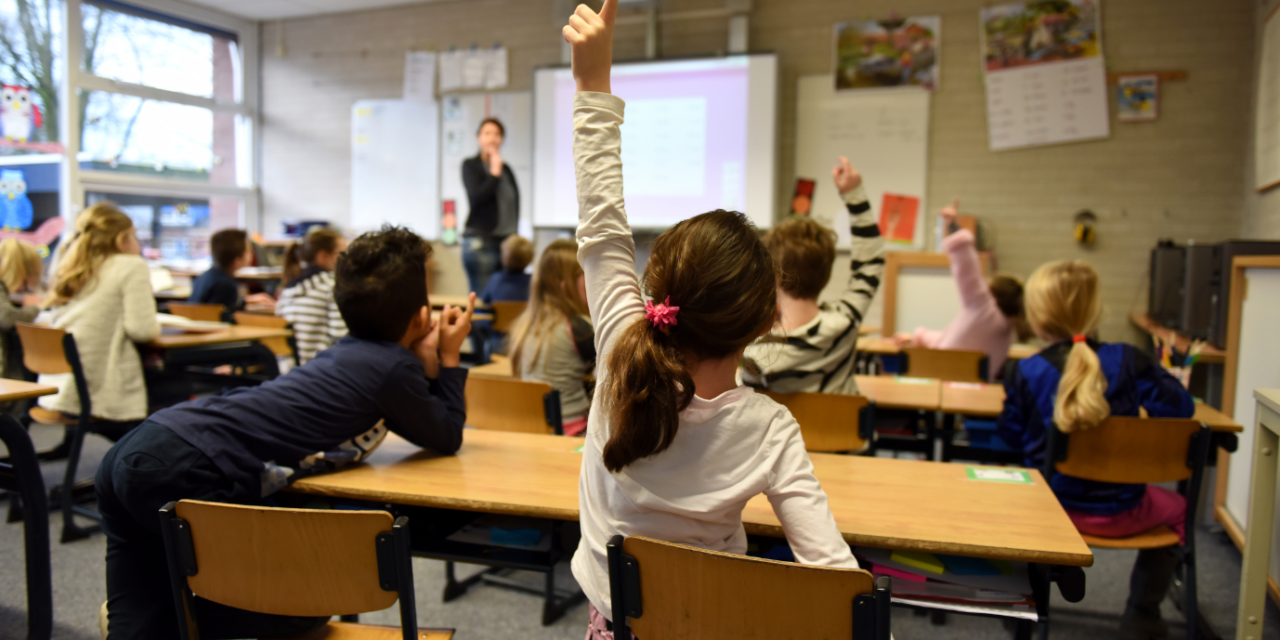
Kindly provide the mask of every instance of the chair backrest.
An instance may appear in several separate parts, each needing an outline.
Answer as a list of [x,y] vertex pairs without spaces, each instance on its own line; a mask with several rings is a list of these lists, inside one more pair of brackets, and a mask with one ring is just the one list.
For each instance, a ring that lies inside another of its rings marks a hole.
[[786,407],[799,424],[807,451],[816,452],[860,451],[867,444],[874,421],[869,413],[872,409],[869,399],[860,395],[809,393],[804,392],[784,394],[765,391],[766,395]]
[[1207,443],[1209,436],[1207,428],[1192,419],[1155,419],[1113,416],[1097,427],[1063,434],[1055,428],[1051,432],[1047,461],[1054,466],[1051,470],[1081,479],[1104,482],[1138,484],[1182,481],[1191,478],[1196,470],[1196,457],[1203,458],[1204,452],[1197,449],[1200,437]]
[[[284,328],[288,326],[288,320],[282,317],[243,312],[236,312],[233,317],[237,325],[271,328]],[[268,348],[277,356],[294,356],[294,351],[287,338],[263,338],[259,342]]]
[[636,637],[669,640],[704,638],[844,638],[883,640],[889,639],[889,579],[876,580],[866,570],[810,566],[711,551],[642,537],[614,537],[608,547],[615,639],[630,640],[632,631]]
[[931,349],[915,347],[904,347],[901,352],[903,361],[902,374],[907,376],[936,379],[957,382],[988,382],[988,365],[985,353],[977,351]]
[[503,333],[509,333],[519,316],[524,313],[527,306],[527,302],[519,301],[508,301],[504,302],[500,301],[496,301],[490,304],[494,315],[492,326],[494,330]]
[[532,433],[562,433],[559,394],[549,384],[512,378],[469,376],[465,386],[465,394],[467,410],[467,424],[477,429]]
[[314,510],[255,507],[185,500],[167,505],[161,512],[162,526],[178,610],[189,612],[189,593],[229,606],[262,613],[290,616],[347,615],[385,609],[400,600],[406,639],[416,637],[416,612],[407,618],[405,609],[415,609],[406,517],[395,520],[384,511]]
[[168,310],[170,314],[186,318],[197,321],[210,321],[215,322],[221,320],[225,307],[217,304],[200,304],[177,302],[170,302],[168,305]]
[[24,366],[33,373],[42,375],[57,374],[72,374],[80,406],[80,424],[87,425],[92,417],[92,402],[89,391],[89,386],[80,361],[75,339],[73,335],[61,329],[25,323],[14,324],[22,347]]
[[73,373],[72,367],[65,354],[64,341],[67,332],[61,329],[25,323],[16,323],[16,329],[22,345],[24,366],[33,373],[44,375]]

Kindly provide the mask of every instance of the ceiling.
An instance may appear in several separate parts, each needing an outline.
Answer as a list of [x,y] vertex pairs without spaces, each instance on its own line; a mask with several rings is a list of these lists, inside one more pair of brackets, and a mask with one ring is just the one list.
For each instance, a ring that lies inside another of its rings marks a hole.
[[185,0],[191,3],[200,5],[228,14],[251,20],[269,20],[304,17],[322,14],[359,11],[392,6],[421,3],[431,0]]

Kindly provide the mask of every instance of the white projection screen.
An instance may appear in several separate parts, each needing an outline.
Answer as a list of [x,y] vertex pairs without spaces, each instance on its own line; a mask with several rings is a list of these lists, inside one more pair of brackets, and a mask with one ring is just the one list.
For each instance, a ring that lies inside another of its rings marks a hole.
[[[741,210],[760,228],[770,227],[773,221],[777,63],[775,54],[763,54],[704,59],[614,64],[611,84],[613,93],[626,101],[622,151],[627,214],[633,228],[661,230],[692,216],[715,209]],[[572,154],[572,102],[576,87],[569,68],[548,68],[535,71],[534,102],[533,224],[543,228],[576,228],[578,211]]]

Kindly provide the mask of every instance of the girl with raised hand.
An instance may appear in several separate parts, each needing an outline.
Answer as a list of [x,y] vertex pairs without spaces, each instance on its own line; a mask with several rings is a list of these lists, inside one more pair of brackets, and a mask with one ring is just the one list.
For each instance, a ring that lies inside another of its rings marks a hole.
[[858,566],[836,525],[805,449],[798,425],[785,408],[735,381],[737,365],[747,345],[770,329],[777,317],[776,276],[772,259],[755,229],[740,212],[715,211],[691,217],[663,233],[656,241],[642,279],[635,273],[634,242],[624,209],[620,129],[625,103],[610,94],[611,35],[618,0],[606,0],[599,14],[580,5],[562,33],[573,49],[573,71],[578,91],[574,103],[574,152],[580,213],[577,240],[600,361],[597,390],[590,415],[580,482],[581,540],[572,571],[591,603],[589,638],[612,638],[606,545],[613,535],[642,535],[723,552],[745,553],[747,544],[740,514],[748,501],[761,492],[767,496],[800,563],[847,567]]

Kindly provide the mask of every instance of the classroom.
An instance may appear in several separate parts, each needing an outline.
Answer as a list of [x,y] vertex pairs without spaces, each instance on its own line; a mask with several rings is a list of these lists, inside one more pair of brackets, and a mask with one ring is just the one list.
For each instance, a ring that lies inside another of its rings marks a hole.
[[666,639],[692,638],[1280,640],[1280,256],[1280,0],[0,0],[0,419],[0,640],[176,638]]

